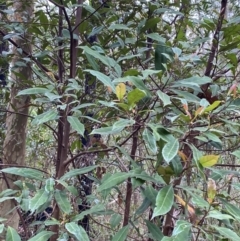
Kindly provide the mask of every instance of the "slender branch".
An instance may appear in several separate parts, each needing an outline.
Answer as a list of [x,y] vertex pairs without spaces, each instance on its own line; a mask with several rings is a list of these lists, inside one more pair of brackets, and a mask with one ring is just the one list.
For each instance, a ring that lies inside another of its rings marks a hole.
[[[221,3],[221,8],[219,16],[218,21],[215,32],[213,36],[213,39],[211,48],[205,72],[205,76],[211,76],[211,72],[213,67],[213,62],[216,55],[217,49],[218,49],[220,33],[222,26],[226,10],[227,4],[227,0],[222,0]],[[202,85],[202,87],[201,87],[204,93],[206,92],[209,86],[209,82],[208,84]]]
[[[123,222],[123,226],[124,226],[128,225],[129,221],[131,205],[132,189],[132,185],[131,178],[128,178],[127,182],[126,191],[126,197],[125,206]],[[139,130],[137,121],[138,123],[139,116],[137,116],[136,119],[136,123],[133,127],[134,130],[134,134],[132,138],[132,146],[131,150],[130,157],[134,160],[137,149],[138,144],[138,130]],[[129,170],[131,169],[129,164]],[[136,129],[137,131],[135,131]]]
[[[22,53],[33,60],[37,65],[39,68],[45,72],[53,72],[51,71],[46,67],[39,62],[34,56],[33,58],[33,55],[27,52],[23,49],[22,48]],[[17,48],[21,48],[21,46],[19,46],[16,42],[11,39],[7,39],[9,42]],[[1,30],[0,29],[0,34],[4,37],[7,35]],[[58,80],[59,77],[57,76],[59,75],[53,74],[55,79]]]

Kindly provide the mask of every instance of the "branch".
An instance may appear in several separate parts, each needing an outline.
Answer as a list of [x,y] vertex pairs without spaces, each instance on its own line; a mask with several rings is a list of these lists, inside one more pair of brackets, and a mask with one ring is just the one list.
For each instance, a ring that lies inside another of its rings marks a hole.
[[[220,33],[222,26],[226,10],[227,4],[227,0],[222,0],[221,3],[221,8],[219,16],[218,21],[215,32],[213,36],[213,39],[211,48],[207,64],[205,72],[205,76],[211,76],[211,70],[212,72],[214,58],[215,58],[219,43],[219,39]],[[209,86],[209,82],[208,84],[202,85],[202,87],[201,87],[204,93],[206,92]]]
[[[51,71],[43,65],[34,57],[33,56],[33,55],[27,52],[19,46],[16,42],[9,38],[8,40],[7,38],[8,42],[9,42],[17,48],[22,49],[22,53],[33,60],[37,65],[39,68],[45,72],[53,72]],[[4,37],[7,35],[1,30],[0,29],[0,34]],[[58,75],[54,74],[53,74],[55,79],[57,80],[59,79]],[[47,76],[49,77],[48,74]]]

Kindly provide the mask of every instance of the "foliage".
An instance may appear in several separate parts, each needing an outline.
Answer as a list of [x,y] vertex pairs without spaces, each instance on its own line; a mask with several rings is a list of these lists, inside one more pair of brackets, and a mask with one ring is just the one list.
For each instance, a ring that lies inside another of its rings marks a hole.
[[[20,225],[28,240],[68,240],[70,236],[76,240],[206,240],[240,240],[239,226],[240,214],[238,191],[239,164],[239,118],[240,102],[238,86],[239,67],[239,3],[235,1],[218,3],[214,1],[115,1],[99,3],[95,1],[77,2],[73,0],[61,1],[35,1],[35,16],[30,24],[19,24],[11,21],[11,4],[8,10],[3,10],[10,18],[0,23],[5,28],[0,34],[11,43],[26,31],[33,35],[33,53],[29,55],[18,46],[22,59],[16,65],[25,65],[32,62],[33,80],[23,80],[24,89],[16,96],[31,95],[31,110],[29,118],[26,167],[10,167],[2,169],[2,173],[12,173],[24,178],[16,182],[20,191],[6,190],[0,194],[0,201],[14,199],[23,212],[29,212],[36,216],[52,205],[54,211],[43,220]],[[7,240],[20,240],[20,232],[0,224],[0,232],[6,231]],[[90,229],[84,227],[84,217],[90,217]],[[80,21],[75,15],[77,8],[82,10]],[[82,190],[88,186],[90,191],[82,196]],[[87,209],[77,210],[87,201]],[[10,71],[15,71],[16,66],[12,66]],[[14,58],[9,51],[8,58]]]

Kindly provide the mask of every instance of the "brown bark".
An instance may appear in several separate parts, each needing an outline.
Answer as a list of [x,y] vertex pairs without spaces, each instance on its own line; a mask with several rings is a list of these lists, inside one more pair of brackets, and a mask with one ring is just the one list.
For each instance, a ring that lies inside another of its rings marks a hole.
[[[131,203],[132,193],[132,185],[131,178],[128,178],[127,182],[126,191],[126,195],[125,206],[123,223],[123,227],[127,225],[128,225],[130,216]],[[139,117],[136,118],[136,123],[133,127],[133,131],[134,133],[132,137],[132,144],[131,153],[130,155],[133,160],[135,159],[136,151],[137,151],[138,141],[138,132],[139,126],[137,122],[139,121]],[[129,164],[129,168],[130,170],[130,166]]]
[[[56,176],[58,179],[65,174],[66,166],[63,162],[67,160],[69,140],[70,130],[70,124],[67,120],[67,116],[71,115],[71,108],[70,104],[74,98],[70,97],[66,100],[67,107],[65,111],[60,111],[60,116],[58,127],[58,146],[57,155]],[[78,52],[76,47],[78,46],[78,40],[75,39],[73,35],[79,35],[79,30],[78,26],[81,24],[82,18],[82,9],[81,5],[83,4],[83,0],[78,0],[78,5],[76,13],[75,22],[75,26],[73,29],[71,25],[71,21],[69,18],[65,8],[63,4],[58,8],[60,8],[59,13],[61,18],[63,14],[68,25],[68,29],[70,33],[70,74],[69,78],[75,78],[76,74],[77,66],[77,56]],[[63,75],[63,68],[62,64],[64,61],[64,59],[60,59],[58,64],[60,79],[60,81],[64,82]],[[51,231],[55,232],[55,235],[52,236],[50,240],[53,241],[57,240],[58,236],[59,226],[55,225],[51,227]],[[56,203],[52,217],[59,220],[60,214],[60,209]],[[61,34],[62,24],[61,20],[59,26],[59,34]],[[57,185],[56,189],[61,189],[62,187],[61,185]],[[59,58],[64,58],[60,51],[59,54]]]
[[[20,165],[25,165],[25,152],[26,132],[29,101],[30,100],[28,96],[22,96],[16,97],[19,91],[25,88],[24,80],[30,80],[32,77],[31,65],[29,63],[24,67],[15,67],[15,63],[21,59],[19,52],[15,46],[12,51],[13,55],[12,65],[14,69],[11,73],[10,78],[13,83],[10,92],[10,102],[7,108],[8,112],[6,120],[6,125],[7,127],[6,134],[3,146],[3,164]],[[6,218],[7,218],[6,224],[16,229],[18,228],[19,216],[14,201],[7,201],[0,204],[0,216]],[[33,2],[31,1],[26,2],[22,0],[23,1],[15,1],[13,5],[15,10],[14,21],[23,22],[30,21],[33,11]],[[31,54],[31,44],[29,41],[32,37],[26,32],[19,38],[15,39],[15,43],[23,50]],[[8,188],[15,189],[14,181],[18,180],[20,177],[13,175],[3,175],[6,177],[1,180],[0,191],[2,191]]]

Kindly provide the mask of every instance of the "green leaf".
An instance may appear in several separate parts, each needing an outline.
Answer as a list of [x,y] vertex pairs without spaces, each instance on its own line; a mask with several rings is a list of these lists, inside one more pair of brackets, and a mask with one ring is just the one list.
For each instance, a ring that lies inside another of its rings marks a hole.
[[83,136],[84,136],[85,127],[84,126],[79,120],[77,117],[72,116],[68,116],[67,119],[71,126],[76,132]]
[[127,96],[128,103],[132,108],[134,105],[135,104],[145,96],[146,96],[146,93],[143,91],[136,88],[136,89],[133,90],[129,92]]
[[17,197],[4,197],[0,198],[0,203],[8,200],[15,199]]
[[164,106],[168,105],[172,103],[169,96],[161,91],[159,90],[158,89],[157,94],[160,99],[161,101],[162,99],[162,103],[163,101]]
[[121,119],[119,120],[112,125],[114,126],[109,127],[105,127],[97,129],[95,129],[90,133],[91,135],[94,134],[108,135],[109,134],[116,134],[120,132],[126,127],[132,126],[136,122],[132,119]]
[[[93,58],[94,57],[89,54],[85,53],[86,56],[88,61],[94,70],[99,71],[100,69],[100,68],[97,62],[95,62],[97,61]],[[102,56],[100,57],[105,57],[103,56]]]
[[44,180],[43,176],[44,176],[43,172],[41,172],[37,170],[29,168],[25,168],[9,167],[11,168],[6,168],[1,170],[2,172],[16,175],[21,176],[27,178],[39,180]]
[[110,25],[111,26],[107,28],[110,30],[130,30],[130,28],[123,24],[114,24]]
[[186,91],[183,91],[175,89],[171,89],[171,91],[172,91],[178,95],[179,96],[183,97],[186,101],[195,103],[199,103],[200,102],[200,98],[193,94]]
[[73,234],[74,237],[79,241],[90,241],[88,236],[85,230],[80,226],[73,222],[72,222],[65,224],[65,227],[69,233]]
[[209,83],[213,82],[211,81],[213,80],[209,77],[205,76],[202,77],[198,76],[195,76],[185,79],[177,81],[176,80],[172,86],[175,87],[183,87],[181,86],[189,87],[194,86],[201,87],[199,86]]
[[81,175],[92,171],[93,170],[97,167],[99,166],[96,165],[94,166],[90,166],[78,169],[71,170],[61,177],[60,180],[63,181],[68,180],[68,179],[73,177],[77,175]]
[[47,220],[45,221],[44,222],[45,227],[46,226],[57,225],[61,225],[61,223],[59,221],[55,220]]
[[110,78],[106,75],[98,71],[92,70],[88,70],[88,69],[84,71],[88,72],[94,76],[99,80],[106,86],[110,87],[115,94],[115,87]]
[[165,144],[162,150],[162,154],[165,161],[168,163],[177,155],[179,148],[179,143],[177,139],[176,138],[173,142],[169,142]]
[[67,189],[65,190],[67,190],[72,194],[75,196],[78,196],[79,194],[79,192],[76,187],[72,186],[70,186],[64,181],[60,180],[56,180],[57,183],[59,183]]
[[108,189],[120,184],[126,180],[126,179],[130,177],[134,177],[135,173],[128,173],[122,172],[120,173],[115,173],[113,174],[99,186],[97,190],[100,192],[106,189]]
[[154,155],[155,154],[157,153],[157,149],[156,140],[152,132],[146,128],[145,128],[143,132],[143,138],[147,146],[151,151]]
[[32,121],[32,125],[39,125],[47,122],[52,120],[56,120],[58,118],[58,114],[57,110],[53,110],[55,109],[51,110],[50,110],[39,115],[35,117]]
[[55,180],[52,178],[50,178],[46,180],[45,189],[45,191],[49,193],[49,192],[53,192],[54,190]]
[[45,13],[43,12],[45,11],[40,10],[39,13],[39,20],[41,25],[44,29],[46,32],[49,26],[48,18],[47,17]]
[[160,20],[160,17],[153,17],[149,19],[148,18],[144,26],[141,30],[142,33],[150,29],[152,29],[156,27],[158,22],[160,22],[161,18]]
[[151,221],[145,220],[146,224],[147,224],[148,230],[151,234],[153,239],[156,241],[161,241],[164,235],[163,234],[159,228],[160,227],[158,227],[153,223],[149,222]]
[[147,96],[151,97],[152,95],[148,88],[146,86],[143,80],[138,76],[139,77],[133,76],[127,76],[125,77],[116,79],[113,81],[114,83],[123,82],[129,82],[129,81],[133,84],[140,90],[144,91],[147,95]]
[[234,219],[231,215],[225,214],[222,213],[216,210],[211,210],[213,211],[210,211],[206,217],[207,218],[214,218],[219,220],[230,219]]
[[177,241],[182,241],[182,240],[186,241],[190,241],[191,239],[190,232],[191,228],[191,224],[188,222],[184,220],[177,220],[177,223],[176,221],[175,227],[173,231],[172,236],[174,237],[174,241],[176,240]]
[[227,238],[234,241],[240,241],[240,238],[235,232],[228,228],[216,226],[214,225],[211,226],[216,229],[220,234],[226,238]]
[[151,201],[152,205],[155,206],[157,194],[158,194],[157,190],[156,190],[150,185],[148,185],[143,192],[144,196]]
[[[4,224],[0,224],[0,235],[4,230],[5,225]],[[8,240],[8,239],[7,238],[7,240]],[[16,240],[17,240],[17,239],[16,238]]]
[[217,135],[216,135],[211,132],[206,132],[202,134],[205,136],[210,140],[214,142],[221,143],[222,143],[222,142]]
[[142,203],[138,209],[136,210],[135,215],[137,215],[137,216],[142,214],[151,206],[151,202],[148,198],[144,198],[144,201],[143,199]]
[[54,232],[48,231],[42,231],[35,236],[29,239],[28,241],[48,241],[50,237],[54,234]]
[[226,208],[227,212],[240,221],[240,208],[235,205],[232,204],[223,199],[220,199],[222,203],[223,203],[225,208]]
[[111,218],[109,223],[110,223],[111,228],[115,228],[118,224],[119,225],[122,219],[122,216],[120,214],[116,213],[114,214],[113,214]]
[[128,224],[127,226],[124,227],[117,232],[114,236],[111,241],[124,241],[126,240],[129,228]]
[[155,68],[156,70],[160,70],[165,71],[166,69],[166,65],[168,61],[169,60],[173,59],[174,54],[171,48],[163,44],[158,44],[155,49]]
[[50,91],[50,90],[46,88],[34,87],[35,88],[31,88],[25,89],[23,90],[18,92],[17,96],[25,95],[29,95],[42,94],[49,93]]
[[163,187],[159,192],[156,199],[156,206],[153,213],[152,219],[157,216],[161,215],[165,215],[171,208],[173,204],[174,198],[174,194],[173,187],[170,185],[166,185],[168,186]]
[[[92,49],[87,46],[80,46],[79,48],[83,49],[86,54],[87,57],[89,55],[94,57],[99,60],[104,64],[105,64],[105,65],[110,67],[110,64],[107,58],[108,57],[106,57],[95,50]],[[96,68],[98,68],[97,65]]]
[[21,239],[16,230],[9,226],[8,225],[6,237],[6,241],[21,241]]
[[98,213],[96,212],[104,211],[105,209],[104,205],[100,204],[99,204],[97,205],[96,205],[85,211],[83,211],[79,214],[75,216],[71,219],[72,222],[76,222],[83,219],[84,217],[85,216],[91,214]]
[[55,199],[59,207],[63,213],[68,214],[71,212],[71,205],[68,199],[66,192],[61,190],[56,190],[55,193]]
[[231,153],[231,154],[235,156],[240,159],[240,150],[237,150]]
[[48,92],[44,94],[50,101],[51,102],[58,99],[62,98],[62,96],[54,94],[50,92]]
[[29,211],[30,209],[32,213],[36,210],[42,205],[46,203],[49,197],[49,195],[45,190],[41,189],[37,191],[34,197],[30,200],[29,205]]
[[160,42],[165,43],[166,41],[167,40],[158,34],[160,33],[151,33],[146,35],[147,37],[152,39],[158,42]]
[[170,163],[170,165],[174,172],[176,176],[180,175],[181,174],[183,169],[183,164],[182,166],[181,160],[179,156],[175,156]]

